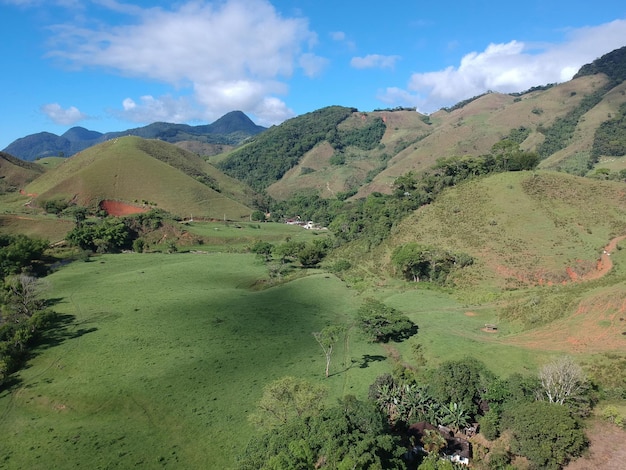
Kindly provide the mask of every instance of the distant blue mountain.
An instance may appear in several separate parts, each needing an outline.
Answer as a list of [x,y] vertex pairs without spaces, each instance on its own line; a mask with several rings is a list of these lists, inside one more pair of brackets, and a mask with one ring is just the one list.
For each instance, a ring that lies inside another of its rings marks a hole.
[[137,136],[148,139],[157,139],[172,143],[183,141],[196,141],[204,143],[238,145],[248,138],[265,131],[265,127],[257,125],[241,111],[232,111],[223,116],[212,124],[195,126],[158,122],[142,127],[116,132],[101,133],[80,127],[73,127],[60,136],[47,132],[41,132],[17,139],[2,151],[26,161],[33,161],[43,157],[58,156],[68,157],[94,145],[113,138],[129,135]]

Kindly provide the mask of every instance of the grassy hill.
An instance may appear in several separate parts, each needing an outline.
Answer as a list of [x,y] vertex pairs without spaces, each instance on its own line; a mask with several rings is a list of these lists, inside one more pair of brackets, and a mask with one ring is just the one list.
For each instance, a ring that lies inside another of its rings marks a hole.
[[252,211],[242,202],[250,199],[253,193],[242,184],[223,175],[196,155],[168,143],[134,137],[125,137],[105,142],[67,159],[62,165],[50,170],[24,189],[27,193],[36,195],[33,203],[41,205],[44,201],[54,199],[70,200],[84,206],[95,207],[103,200],[109,199],[132,204],[145,204],[158,207],[181,217],[199,217],[240,219],[249,215]]
[[15,191],[21,188],[26,184],[39,176],[45,171],[43,167],[35,163],[26,162],[16,158],[11,155],[4,152],[0,152],[0,193]]
[[418,210],[400,223],[386,242],[387,251],[400,244],[415,242],[468,253],[478,260],[465,276],[464,281],[474,286],[481,285],[500,288],[513,288],[552,283],[557,284],[570,280],[569,269],[582,275],[594,269],[603,249],[612,238],[626,234],[626,201],[623,183],[594,180],[555,172],[536,171],[503,173],[464,183],[441,194],[435,202]]
[[[537,152],[542,160],[540,167],[580,175],[593,174],[599,167],[617,171],[626,168],[624,160],[614,161],[626,154],[626,141],[614,137],[615,133],[624,132],[623,116],[626,112],[626,84],[623,72],[626,55],[623,47],[582,68],[573,80],[560,84],[538,86],[522,93],[506,94],[490,92],[426,116],[410,110],[395,109],[366,112],[335,106],[302,115],[270,129],[245,146],[213,159],[222,170],[259,190],[267,189],[268,193],[278,199],[285,199],[299,192],[307,192],[329,197],[349,193],[361,197],[374,192],[389,193],[396,178],[410,171],[419,173],[433,166],[439,158],[467,155],[479,156],[490,152],[493,145],[504,139],[514,140],[523,151]],[[371,136],[373,145],[355,138],[358,134]],[[384,134],[376,135],[376,122],[384,122]]]

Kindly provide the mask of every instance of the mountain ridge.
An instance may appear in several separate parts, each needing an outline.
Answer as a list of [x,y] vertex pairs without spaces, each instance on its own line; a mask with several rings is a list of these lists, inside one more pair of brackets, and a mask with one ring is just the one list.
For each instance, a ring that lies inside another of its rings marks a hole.
[[217,144],[238,145],[248,138],[265,131],[265,127],[257,125],[244,113],[240,111],[230,111],[211,124],[193,126],[185,124],[180,124],[161,122],[152,123],[145,126],[120,131],[103,133],[76,126],[69,129],[60,136],[49,132],[42,132],[33,134],[17,139],[7,146],[3,151],[23,160],[32,161],[45,157],[56,156],[69,157],[92,146],[110,139],[131,135],[149,139],[157,139],[172,143],[192,141],[208,144]]

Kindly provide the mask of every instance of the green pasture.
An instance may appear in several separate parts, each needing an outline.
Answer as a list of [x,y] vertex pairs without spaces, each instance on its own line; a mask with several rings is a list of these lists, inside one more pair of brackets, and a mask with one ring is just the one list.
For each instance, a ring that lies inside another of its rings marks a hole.
[[348,324],[358,305],[354,295],[338,278],[320,272],[262,291],[251,289],[265,274],[265,267],[252,255],[223,254],[129,255],[102,256],[89,262],[76,262],[49,276],[52,297],[65,325],[39,350],[18,377],[18,383],[0,394],[0,421],[3,431],[0,468],[230,468],[254,431],[246,417],[253,410],[266,383],[289,374],[328,384],[332,400],[349,392],[364,398],[373,379],[390,368],[382,347],[364,342],[353,328],[345,342],[337,346],[329,380],[324,378],[324,356],[311,334],[329,324]]
[[[414,288],[398,292],[391,292],[381,298],[388,305],[396,308],[407,314],[419,327],[418,335],[409,340],[395,346],[409,363],[413,360],[411,349],[412,344],[420,342],[428,367],[435,367],[442,362],[449,360],[457,360],[473,357],[483,362],[489,370],[502,377],[507,377],[515,372],[525,374],[535,374],[539,365],[545,362],[548,353],[540,351],[514,347],[506,344],[506,338],[510,333],[508,325],[499,321],[496,308],[489,306],[470,306],[459,303],[448,293],[438,290]],[[484,332],[485,324],[497,325],[497,332]]]
[[239,223],[227,222],[192,222],[184,226],[189,232],[203,238],[204,242],[203,246],[197,248],[202,250],[217,251],[233,251],[248,247],[259,241],[264,241],[277,245],[285,242],[288,238],[294,241],[309,242],[317,238],[330,236],[328,231],[307,230],[299,226],[277,223],[243,222]]

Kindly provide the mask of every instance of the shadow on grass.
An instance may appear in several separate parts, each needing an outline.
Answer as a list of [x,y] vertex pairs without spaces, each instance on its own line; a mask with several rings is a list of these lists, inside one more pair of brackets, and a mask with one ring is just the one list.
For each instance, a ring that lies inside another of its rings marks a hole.
[[342,370],[329,374],[329,377],[341,374],[356,367],[363,369],[369,367],[369,364],[375,362],[381,362],[386,360],[387,358],[386,356],[378,355],[373,355],[365,354],[359,359],[351,359],[351,364]]
[[10,393],[22,386],[22,381],[19,376],[19,372],[30,367],[29,362],[39,354],[47,349],[58,346],[68,340],[75,339],[97,330],[96,327],[75,329],[76,325],[74,316],[65,314],[57,314],[50,318],[44,329],[43,329],[36,334],[28,344],[28,348],[16,355],[12,357],[13,365],[11,368],[12,373],[2,381],[0,383],[0,397],[6,393]]
[[37,354],[46,349],[57,346],[71,339],[75,339],[92,332],[97,331],[96,327],[74,329],[76,325],[74,322],[75,316],[67,314],[57,314],[47,329],[43,331],[38,341],[33,347],[31,351],[31,358],[33,354]]
[[387,358],[386,356],[378,355],[372,355],[367,354],[363,355],[359,364],[359,368],[367,368],[371,362],[380,362],[386,360]]

